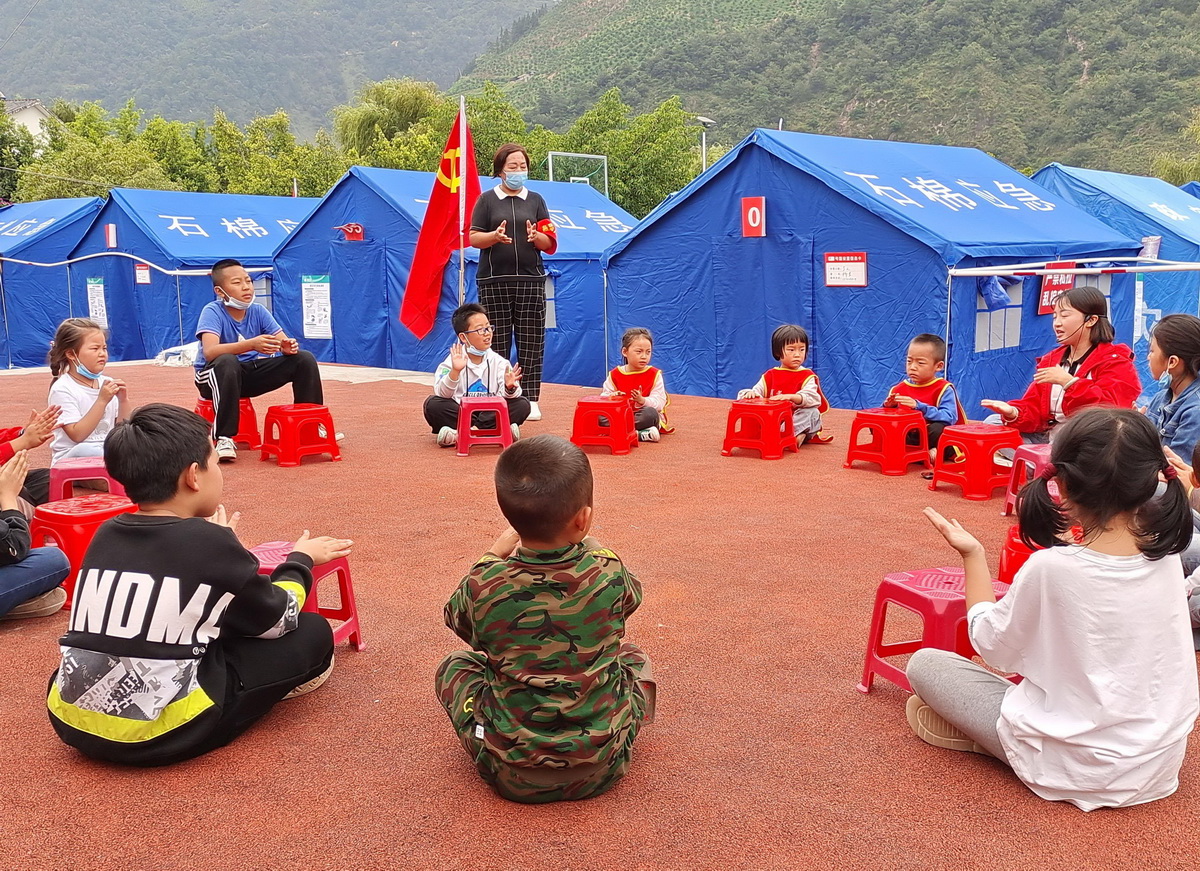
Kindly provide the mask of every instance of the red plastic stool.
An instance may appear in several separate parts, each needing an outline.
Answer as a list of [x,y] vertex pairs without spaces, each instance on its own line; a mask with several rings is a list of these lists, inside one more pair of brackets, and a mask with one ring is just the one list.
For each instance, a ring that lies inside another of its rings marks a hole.
[[[921,463],[928,468],[931,464],[928,452],[928,430],[923,415],[914,409],[898,408],[875,408],[859,411],[853,421],[844,468],[851,468],[853,462],[860,461],[880,464],[882,474],[890,476],[905,476],[911,463]],[[919,436],[917,444],[909,444],[906,437],[915,430]],[[862,431],[868,432],[869,440],[859,445],[858,438]]]
[[136,511],[138,507],[123,495],[97,494],[46,503],[36,507],[31,529],[31,547],[56,546],[67,556],[71,569],[63,585],[68,597],[63,608],[71,605],[79,571],[86,551],[97,529],[106,521],[120,514]]
[[630,402],[623,396],[606,397],[597,395],[581,397],[575,409],[571,441],[580,447],[592,445],[608,447],[614,455],[626,455],[639,442]]
[[[458,420],[457,457],[467,457],[471,447],[477,445],[499,445],[503,450],[513,443],[507,404],[504,398],[497,396],[480,396],[476,397],[464,397],[460,404]],[[496,422],[493,427],[472,430],[471,421],[475,412],[495,412]]]
[[[348,562],[346,558],[339,558],[313,568],[313,585],[301,611],[319,614],[327,619],[342,621],[333,631],[335,645],[347,640],[359,651],[365,648],[360,625]],[[294,543],[286,541],[265,542],[249,550],[258,558],[261,572],[270,575],[292,552]],[[318,601],[318,583],[331,575],[336,576],[339,590],[339,602],[338,606],[321,607]]]
[[[250,398],[244,396],[239,403],[239,428],[237,433],[233,438],[234,442],[242,443],[251,449],[259,449],[262,441],[258,427],[256,413]],[[202,416],[212,424],[215,420],[215,411],[211,401],[203,398],[199,398],[193,412]]]
[[[314,454],[329,454],[332,461],[340,461],[341,457],[330,412],[326,406],[315,404],[289,404],[269,407],[264,420],[260,460],[267,460],[271,454],[277,456],[279,466],[299,466],[301,457]],[[324,435],[320,434],[323,425]]]
[[1011,515],[1015,507],[1018,493],[1026,483],[1041,474],[1044,468],[1050,464],[1051,446],[1047,444],[1023,444],[1014,452],[1013,463],[1005,497],[1003,516]]
[[[939,483],[947,482],[957,484],[962,487],[962,496],[968,500],[983,501],[991,499],[994,488],[1006,486],[1010,475],[1010,469],[995,462],[995,453],[1002,448],[1018,448],[1023,444],[1020,434],[1011,428],[986,424],[948,425],[943,431],[929,489],[936,490]],[[958,448],[962,455],[958,461],[946,461],[949,447]]]
[[780,459],[786,449],[798,453],[792,418],[792,405],[790,401],[756,398],[733,401],[727,420],[727,429],[721,452],[722,456],[730,456],[733,449],[740,448],[759,451],[761,459]]
[[1030,549],[1020,538],[1018,525],[1012,525],[1009,530],[1000,557],[998,571],[999,581],[1011,585],[1016,574],[1037,548]]
[[[930,647],[955,652],[968,658],[976,654],[967,636],[965,597],[965,577],[962,567],[944,567],[886,574],[877,591],[868,642],[862,681],[857,688],[862,693],[870,692],[876,674],[911,692],[911,687],[903,669],[885,661],[885,657],[911,653],[919,649]],[[896,605],[919,614],[924,622],[921,640],[887,643],[883,641],[888,604]],[[998,600],[1008,591],[1008,584],[992,580],[993,590]]]
[[87,458],[72,458],[61,460],[50,469],[49,499],[53,502],[70,498],[74,495],[72,482],[88,480],[103,479],[108,482],[109,493],[113,495],[125,496],[126,492],[121,484],[111,477],[107,470],[102,457],[91,457]]

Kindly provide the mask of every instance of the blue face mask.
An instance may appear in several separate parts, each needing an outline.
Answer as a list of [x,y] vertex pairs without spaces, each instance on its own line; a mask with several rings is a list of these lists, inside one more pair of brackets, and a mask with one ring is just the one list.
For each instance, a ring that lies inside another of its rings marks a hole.
[[515,191],[521,190],[525,185],[528,179],[528,171],[520,172],[506,172],[503,181],[504,185],[510,190]]
[[93,373],[85,367],[76,359],[74,362],[76,373],[82,377],[91,380],[98,380],[100,377],[100,373]]
[[1164,371],[1163,375],[1158,380],[1159,385],[1164,389],[1170,389],[1172,382],[1172,375],[1168,372]]

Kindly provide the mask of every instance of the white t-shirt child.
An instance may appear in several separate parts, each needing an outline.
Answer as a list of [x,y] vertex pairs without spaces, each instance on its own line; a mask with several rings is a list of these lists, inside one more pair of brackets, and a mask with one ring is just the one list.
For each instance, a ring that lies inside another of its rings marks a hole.
[[54,431],[51,443],[51,466],[55,465],[69,454],[73,457],[94,457],[103,455],[103,445],[106,437],[116,424],[120,400],[114,396],[107,404],[102,418],[93,431],[83,442],[76,442],[67,435],[62,426],[76,423],[86,416],[99,397],[101,383],[111,379],[101,373],[93,388],[77,383],[67,372],[55,379],[49,393],[48,404],[61,406],[62,410],[58,426]]

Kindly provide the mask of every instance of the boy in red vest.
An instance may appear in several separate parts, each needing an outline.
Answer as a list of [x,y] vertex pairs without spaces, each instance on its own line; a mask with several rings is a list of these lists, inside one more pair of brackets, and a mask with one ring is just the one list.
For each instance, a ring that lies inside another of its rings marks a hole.
[[801,326],[786,324],[777,328],[772,335],[772,354],[781,365],[767,371],[752,388],[738,392],[737,399],[764,398],[787,400],[793,402],[793,424],[798,443],[828,444],[834,439],[822,432],[822,415],[830,407],[820,388],[819,379],[812,370],[804,367],[809,345],[808,334]]
[[[940,374],[945,365],[946,342],[935,334],[923,333],[911,340],[906,357],[906,379],[890,389],[884,407],[905,407],[919,411],[925,417],[931,459],[936,459],[936,448],[945,427],[954,424],[964,424],[967,420],[953,385]],[[916,433],[910,433],[911,443],[916,443]]]

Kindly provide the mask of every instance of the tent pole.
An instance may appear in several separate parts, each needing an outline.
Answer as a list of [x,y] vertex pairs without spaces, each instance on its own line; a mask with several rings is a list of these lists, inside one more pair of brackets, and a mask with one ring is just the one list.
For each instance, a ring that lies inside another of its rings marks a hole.
[[610,371],[609,360],[609,350],[607,342],[608,318],[607,304],[608,300],[608,292],[607,269],[602,267],[602,291],[603,295],[602,300],[603,307],[602,320],[602,339],[604,351],[604,370],[606,373]]
[[946,379],[950,379],[953,345],[951,341],[951,320],[953,276],[948,268],[946,283],[947,292],[946,301],[945,335],[948,351],[948,358],[946,366]]
[[177,318],[179,330],[179,344],[184,345],[184,334],[182,320],[181,291],[180,288],[180,278],[177,274],[176,279],[177,309]]
[[4,268],[4,264],[0,262],[0,312],[3,316],[3,320],[4,334],[6,338],[7,360],[6,368],[12,368],[11,351],[11,337],[9,333],[9,329],[7,317],[7,306],[3,280]]

